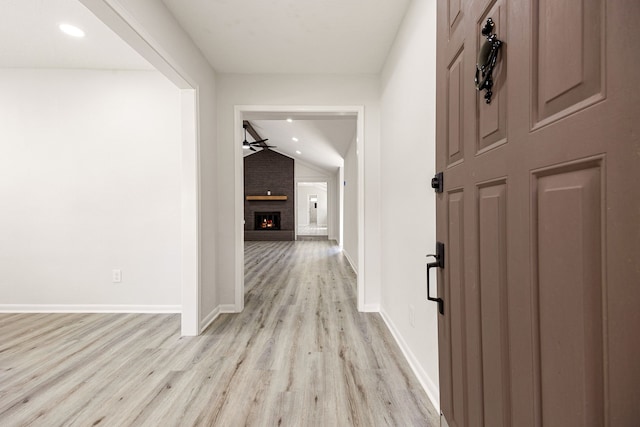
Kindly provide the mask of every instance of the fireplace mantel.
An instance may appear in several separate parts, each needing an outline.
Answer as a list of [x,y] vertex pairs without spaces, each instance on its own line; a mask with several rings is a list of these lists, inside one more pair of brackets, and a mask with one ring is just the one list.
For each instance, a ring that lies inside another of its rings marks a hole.
[[246,196],[246,200],[249,201],[284,201],[288,200],[288,196],[286,195],[257,195],[253,196]]

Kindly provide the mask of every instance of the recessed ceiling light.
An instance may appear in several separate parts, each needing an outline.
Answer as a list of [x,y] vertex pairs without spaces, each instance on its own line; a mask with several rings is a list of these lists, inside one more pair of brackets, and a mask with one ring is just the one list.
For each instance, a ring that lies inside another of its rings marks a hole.
[[290,123],[294,122],[293,121],[293,119],[291,118],[287,118],[286,121]]
[[79,28],[72,25],[63,23],[59,25],[60,30],[66,34],[73,37],[81,38],[85,36],[85,32]]
[[294,137],[292,137],[292,139],[294,142],[298,142],[298,138]]
[[300,155],[301,153],[302,155],[301,151],[297,150],[296,149],[296,154]]

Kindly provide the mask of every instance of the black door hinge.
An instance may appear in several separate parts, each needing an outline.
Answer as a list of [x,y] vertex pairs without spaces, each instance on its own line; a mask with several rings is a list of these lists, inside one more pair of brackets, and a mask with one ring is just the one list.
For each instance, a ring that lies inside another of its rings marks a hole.
[[431,186],[435,191],[437,193],[442,193],[443,191],[443,172],[439,172],[435,174],[434,178],[432,178],[431,182]]

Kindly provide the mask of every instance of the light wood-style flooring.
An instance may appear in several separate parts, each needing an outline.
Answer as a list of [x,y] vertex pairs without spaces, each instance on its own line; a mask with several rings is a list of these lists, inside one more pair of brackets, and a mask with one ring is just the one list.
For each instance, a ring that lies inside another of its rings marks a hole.
[[379,315],[356,312],[355,276],[338,248],[326,241],[303,242],[246,242],[246,302],[243,314],[222,314],[200,337],[180,337],[179,315],[103,314],[0,314],[0,426],[40,425],[49,426],[439,426],[438,417]]

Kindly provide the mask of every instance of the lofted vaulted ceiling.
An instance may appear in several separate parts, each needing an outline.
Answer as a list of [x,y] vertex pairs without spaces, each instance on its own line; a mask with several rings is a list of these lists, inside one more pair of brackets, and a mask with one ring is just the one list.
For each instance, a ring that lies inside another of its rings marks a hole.
[[[252,113],[250,123],[262,138],[269,138],[267,144],[276,146],[275,151],[332,173],[339,167],[343,165],[343,158],[356,135],[356,117],[331,114],[317,115],[301,115],[278,113]],[[244,155],[251,155],[251,151],[245,151]],[[292,118],[291,122],[287,122],[286,118]]]

